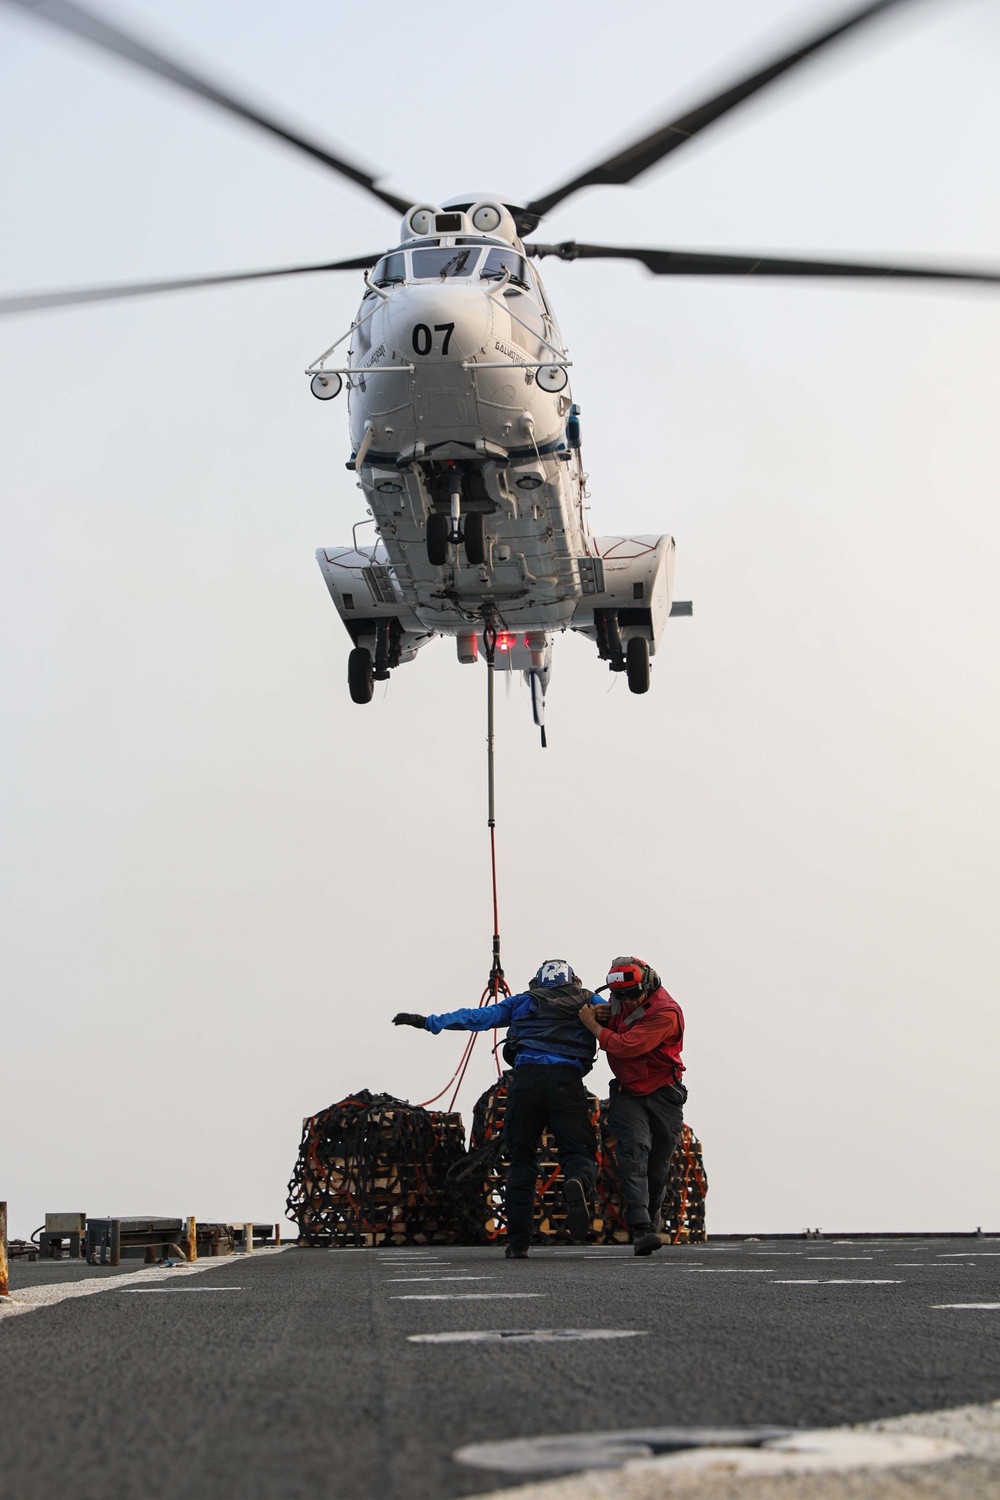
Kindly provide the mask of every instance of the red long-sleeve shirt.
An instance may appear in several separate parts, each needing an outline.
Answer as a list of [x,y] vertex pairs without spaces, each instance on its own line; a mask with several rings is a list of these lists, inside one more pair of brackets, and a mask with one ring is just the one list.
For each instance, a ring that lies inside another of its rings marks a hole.
[[685,1069],[681,1056],[684,1031],[683,1013],[676,1002],[662,986],[644,1004],[644,1015],[628,1024],[634,1012],[619,1011],[600,1032],[598,1044],[606,1052],[614,1075],[628,1092],[642,1096],[666,1085],[679,1082]]

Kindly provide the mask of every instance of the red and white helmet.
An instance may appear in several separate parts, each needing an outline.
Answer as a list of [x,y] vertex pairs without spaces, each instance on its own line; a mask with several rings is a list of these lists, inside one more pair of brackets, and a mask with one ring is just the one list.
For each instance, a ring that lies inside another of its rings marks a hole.
[[634,956],[620,956],[613,961],[607,976],[607,987],[613,995],[625,1000],[639,998],[650,993],[659,988],[659,977],[648,964]]

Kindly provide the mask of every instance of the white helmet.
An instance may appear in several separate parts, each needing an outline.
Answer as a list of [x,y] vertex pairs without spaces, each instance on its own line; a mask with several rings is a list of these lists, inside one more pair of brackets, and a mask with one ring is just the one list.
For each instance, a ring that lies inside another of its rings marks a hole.
[[531,987],[555,987],[577,981],[577,977],[567,961],[560,959],[551,959],[543,962],[537,971],[531,982]]

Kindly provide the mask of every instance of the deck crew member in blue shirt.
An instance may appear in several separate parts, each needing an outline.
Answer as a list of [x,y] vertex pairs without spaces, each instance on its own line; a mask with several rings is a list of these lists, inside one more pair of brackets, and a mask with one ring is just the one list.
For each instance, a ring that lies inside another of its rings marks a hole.
[[506,1258],[526,1259],[534,1227],[534,1193],[538,1173],[536,1148],[546,1125],[554,1137],[565,1180],[563,1190],[567,1208],[567,1221],[573,1240],[586,1242],[590,1224],[588,1200],[597,1182],[596,1138],[583,1081],[596,1056],[596,1040],[578,1018],[580,1007],[594,1000],[565,960],[552,959],[541,964],[527,990],[480,1009],[467,1008],[430,1016],[402,1012],[394,1017],[394,1025],[410,1025],[436,1034],[444,1030],[477,1031],[507,1027],[504,1060],[514,1063],[513,1078],[509,1081],[504,1124],[506,1148],[510,1158],[505,1197],[508,1238]]

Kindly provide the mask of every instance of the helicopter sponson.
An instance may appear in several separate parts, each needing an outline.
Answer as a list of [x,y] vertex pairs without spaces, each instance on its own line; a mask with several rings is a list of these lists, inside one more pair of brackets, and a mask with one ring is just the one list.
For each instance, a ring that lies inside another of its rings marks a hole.
[[579,410],[571,398],[568,356],[540,277],[524,253],[511,209],[498,200],[461,201],[437,207],[418,205],[404,217],[399,247],[383,255],[366,278],[366,294],[351,329],[347,361],[337,365],[332,350],[310,369],[313,393],[327,401],[347,384],[352,446],[351,460],[378,534],[374,547],[326,548],[316,552],[327,586],[353,642],[348,681],[355,702],[369,702],[374,686],[437,634],[455,636],[459,661],[476,662],[485,623],[497,629],[496,665],[527,674],[536,723],[542,724],[554,632],[571,629],[591,637],[613,670],[625,671],[632,691],[647,691],[651,662],[672,607],[674,540],[666,535],[596,537],[587,525],[587,476],[581,462]]

